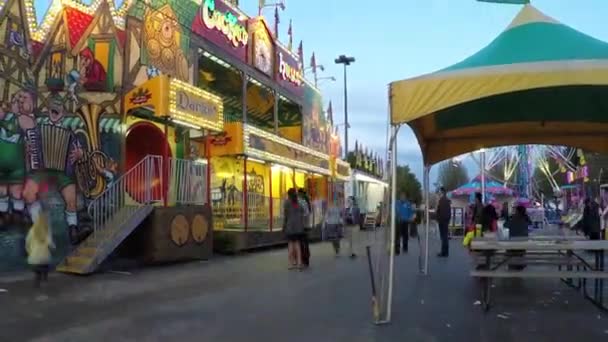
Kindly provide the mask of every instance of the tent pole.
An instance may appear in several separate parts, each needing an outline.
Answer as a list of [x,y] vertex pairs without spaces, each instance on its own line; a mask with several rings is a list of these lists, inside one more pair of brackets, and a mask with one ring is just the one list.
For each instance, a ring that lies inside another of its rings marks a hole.
[[481,174],[481,186],[482,202],[485,206],[486,199],[485,182],[485,162],[486,164],[485,157],[485,149],[481,148],[481,154],[480,158],[481,160],[480,164]]
[[396,189],[397,183],[396,181],[397,177],[396,173],[397,171],[397,137],[399,129],[399,125],[395,126],[391,126],[390,151],[389,158],[390,162],[391,190],[391,195],[389,203],[390,207],[390,225],[389,268],[388,290],[387,301],[387,308],[386,321],[390,323],[392,310],[392,301],[394,277],[394,262],[395,250],[396,216],[396,201],[397,193]]
[[429,174],[430,176],[430,166],[425,164],[424,171],[423,179],[424,187],[425,211],[425,247],[424,270],[424,275],[428,275],[429,269],[429,248],[430,226],[429,200],[430,191],[429,186],[430,188]]

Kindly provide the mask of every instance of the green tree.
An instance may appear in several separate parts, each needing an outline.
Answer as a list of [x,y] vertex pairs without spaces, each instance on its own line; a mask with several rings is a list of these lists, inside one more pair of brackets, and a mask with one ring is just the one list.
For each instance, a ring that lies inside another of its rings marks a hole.
[[422,188],[421,184],[416,177],[411,171],[408,165],[401,166],[397,166],[396,174],[397,176],[396,183],[397,181],[397,198],[401,193],[405,193],[408,200],[417,204],[420,204],[422,199]]
[[462,185],[466,184],[469,180],[468,173],[466,167],[459,161],[449,160],[441,163],[439,166],[437,181],[436,183],[440,186],[443,186],[447,191],[451,191],[457,188]]

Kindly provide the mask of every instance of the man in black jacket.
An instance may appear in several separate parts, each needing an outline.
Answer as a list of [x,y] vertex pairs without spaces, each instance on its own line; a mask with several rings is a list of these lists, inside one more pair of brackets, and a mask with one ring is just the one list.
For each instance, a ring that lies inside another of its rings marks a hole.
[[451,211],[451,202],[447,197],[445,189],[442,187],[440,190],[440,194],[441,196],[439,200],[436,212],[436,216],[438,224],[441,241],[441,251],[438,255],[438,257],[447,257],[449,254],[449,242],[448,235],[449,223],[451,219],[452,212]]
[[303,264],[306,268],[310,266],[310,252],[309,245],[308,234],[312,229],[310,219],[312,216],[312,208],[310,200],[306,192],[302,187],[298,191],[298,198],[304,201],[307,208],[308,215],[305,219],[304,227],[306,232],[302,235],[300,243],[301,243],[302,260]]

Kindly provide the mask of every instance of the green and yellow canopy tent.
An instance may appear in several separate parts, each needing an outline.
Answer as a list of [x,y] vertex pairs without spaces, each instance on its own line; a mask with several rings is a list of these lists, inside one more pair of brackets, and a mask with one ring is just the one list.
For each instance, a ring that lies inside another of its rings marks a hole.
[[[420,270],[428,275],[429,245],[429,171],[432,164],[463,154],[485,148],[509,145],[536,144],[567,145],[597,152],[608,152],[608,43],[596,39],[558,22],[528,4],[524,6],[508,27],[487,46],[459,63],[433,73],[409,79],[393,82],[389,86],[389,101],[392,130],[391,135],[391,151],[397,148],[396,134],[401,124],[408,124],[415,134],[421,147],[424,162],[425,220],[424,264],[419,257]],[[385,316],[390,320],[393,265],[391,261],[389,268],[388,295],[381,295],[382,300],[387,299]],[[395,210],[391,214],[391,234],[387,234],[388,246],[394,246]],[[391,203],[396,201],[396,177],[391,177]],[[526,2],[523,0],[503,0],[490,2]],[[396,173],[396,163],[391,163],[392,175]]]
[[406,123],[412,128],[420,144],[425,165],[429,166],[446,159],[483,148],[507,145],[530,144],[566,145],[596,152],[608,152],[608,44],[578,31],[547,16],[531,5],[525,5],[506,30],[486,47],[461,62],[436,72],[406,80],[390,83],[390,106],[391,124],[396,125]]

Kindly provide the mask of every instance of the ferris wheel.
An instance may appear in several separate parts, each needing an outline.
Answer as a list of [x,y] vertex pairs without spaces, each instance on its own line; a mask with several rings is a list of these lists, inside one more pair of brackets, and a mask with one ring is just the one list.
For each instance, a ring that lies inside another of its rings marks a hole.
[[542,145],[519,145],[501,147],[478,151],[456,158],[460,160],[466,157],[472,158],[485,175],[504,184],[504,186],[516,189],[521,197],[540,197],[538,186],[535,181],[533,175],[536,168],[540,170],[551,186],[555,195],[559,195],[560,187],[555,177],[561,173],[576,174],[585,164],[584,153],[579,149],[560,146]]

